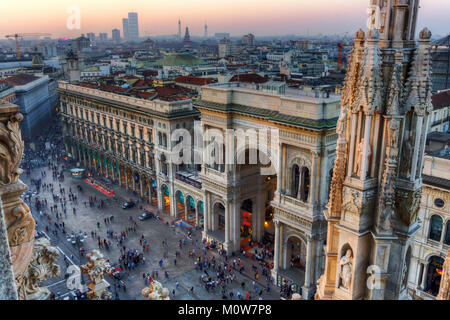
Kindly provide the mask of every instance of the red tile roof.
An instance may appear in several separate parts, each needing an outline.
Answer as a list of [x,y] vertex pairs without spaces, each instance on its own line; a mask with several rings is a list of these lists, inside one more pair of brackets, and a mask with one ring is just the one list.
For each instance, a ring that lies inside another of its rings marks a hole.
[[40,78],[33,75],[23,73],[19,73],[11,76],[5,79],[7,82],[13,86],[19,86],[27,84],[36,80]]
[[438,109],[445,107],[450,106],[450,88],[439,93],[433,95],[432,98],[432,103],[435,110]]
[[143,70],[142,75],[146,77],[149,76],[158,76],[158,72],[157,71],[153,71],[147,70],[145,71],[144,72]]
[[177,83],[189,84],[201,86],[217,82],[214,79],[210,78],[204,78],[193,76],[180,76],[175,79],[176,84]]

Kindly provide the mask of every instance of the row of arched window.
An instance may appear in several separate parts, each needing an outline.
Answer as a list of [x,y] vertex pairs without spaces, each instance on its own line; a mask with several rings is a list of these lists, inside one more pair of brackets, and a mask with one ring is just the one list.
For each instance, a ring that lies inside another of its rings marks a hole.
[[[438,215],[433,215],[430,220],[430,224],[429,239],[440,242],[442,237],[442,233],[444,228],[443,218]],[[445,225],[445,232],[443,240],[444,244],[449,245],[450,245],[450,219]]]

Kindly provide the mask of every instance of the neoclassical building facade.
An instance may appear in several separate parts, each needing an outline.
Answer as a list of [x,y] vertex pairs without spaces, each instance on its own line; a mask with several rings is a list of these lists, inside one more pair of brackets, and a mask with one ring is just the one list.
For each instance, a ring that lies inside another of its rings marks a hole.
[[[302,292],[304,298],[310,298],[315,290],[315,283],[323,268],[326,226],[322,211],[327,203],[336,146],[335,126],[339,113],[340,97],[282,88],[285,94],[276,94],[266,89],[243,84],[230,83],[221,85],[211,85],[203,88],[201,100],[195,102],[195,106],[201,113],[201,125],[206,142],[204,146],[205,160],[214,152],[220,153],[220,149],[207,149],[208,145],[219,138],[225,141],[222,157],[227,160],[223,164],[210,161],[202,164],[201,176],[205,207],[205,220],[204,237],[215,240],[229,251],[235,251],[248,245],[250,239],[254,241],[272,240],[274,257],[272,273],[279,283],[286,279],[291,281],[298,292]],[[267,138],[260,135],[251,137],[251,133],[267,132]],[[255,162],[249,161],[254,150]],[[258,154],[253,148],[258,145]]]
[[201,191],[201,182],[196,178],[197,174],[194,166],[176,165],[171,160],[170,151],[174,142],[170,139],[172,132],[181,127],[193,133],[194,121],[200,114],[194,109],[190,100],[168,101],[157,100],[151,101],[122,95],[60,81],[58,91],[60,95],[64,142],[67,152],[82,165],[93,170],[118,183],[123,187],[131,191],[174,216],[188,220],[195,225],[203,225],[203,199]]

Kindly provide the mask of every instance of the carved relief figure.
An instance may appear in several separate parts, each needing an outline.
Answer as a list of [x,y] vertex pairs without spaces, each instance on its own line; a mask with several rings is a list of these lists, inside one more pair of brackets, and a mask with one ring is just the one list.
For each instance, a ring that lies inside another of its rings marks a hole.
[[389,142],[390,140],[389,146],[392,148],[397,148],[398,146],[398,137],[399,121],[397,120],[392,120],[390,121],[389,130]]
[[341,257],[339,264],[340,266],[340,270],[339,277],[341,281],[341,285],[340,286],[346,289],[349,289],[351,284],[352,276],[352,251],[351,249],[347,249],[345,255]]

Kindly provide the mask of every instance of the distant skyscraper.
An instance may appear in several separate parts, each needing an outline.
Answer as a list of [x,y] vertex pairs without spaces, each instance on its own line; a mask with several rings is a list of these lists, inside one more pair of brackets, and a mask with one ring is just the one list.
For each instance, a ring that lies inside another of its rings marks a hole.
[[179,18],[178,25],[178,39],[180,40],[182,39],[181,28],[181,21]]
[[123,21],[123,33],[124,39],[125,41],[129,41],[129,22],[127,18],[124,18]]
[[138,18],[138,14],[134,12],[130,12],[129,14],[128,12],[128,29],[130,41],[138,41],[139,39],[139,31]]
[[112,38],[113,42],[118,43],[120,43],[121,38],[120,37],[120,30],[118,29],[113,29],[112,32]]
[[100,42],[106,42],[107,40],[107,33],[101,33],[100,32],[99,37]]
[[247,46],[254,46],[255,42],[255,37],[254,35],[250,33],[251,34],[244,35],[242,39],[242,44],[246,45]]
[[91,43],[95,41],[95,34],[93,33],[87,33],[87,37],[90,41]]
[[205,31],[204,35],[205,39],[208,38],[208,27],[206,21],[205,22],[204,31]]

